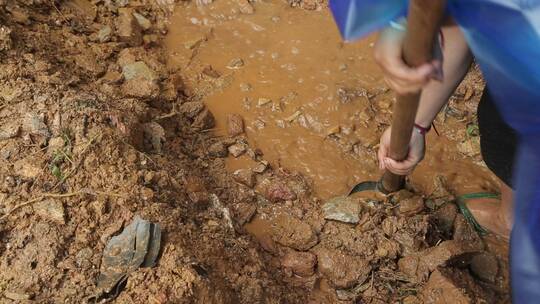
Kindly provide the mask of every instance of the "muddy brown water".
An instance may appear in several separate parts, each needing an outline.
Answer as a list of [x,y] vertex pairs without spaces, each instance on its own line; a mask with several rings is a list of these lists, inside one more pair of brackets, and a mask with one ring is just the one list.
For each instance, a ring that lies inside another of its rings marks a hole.
[[[187,83],[198,91],[203,100],[217,118],[217,134],[225,136],[227,115],[234,113],[241,114],[245,121],[247,137],[252,147],[259,148],[273,165],[300,172],[312,181],[317,195],[324,199],[345,193],[358,181],[378,179],[382,173],[378,170],[375,156],[379,136],[383,128],[376,116],[389,116],[393,94],[386,89],[381,73],[372,57],[374,37],[351,43],[343,43],[328,10],[313,12],[294,9],[281,2],[256,2],[254,14],[241,14],[237,2],[223,0],[207,6],[186,5],[174,12],[165,42],[169,55],[169,65],[194,75]],[[497,190],[497,183],[487,169],[459,156],[455,143],[446,136],[429,135],[427,157],[411,177],[412,184],[429,194],[434,188],[434,180],[438,174],[446,177],[450,188],[459,193],[481,190]],[[203,70],[209,68],[220,75],[222,85],[217,89],[208,89],[197,82],[205,77]],[[247,155],[236,159],[231,157],[227,163],[229,170],[253,166]],[[357,90],[357,96],[345,104],[339,94],[339,89]],[[331,138],[336,131],[340,134],[342,145]],[[354,153],[354,145],[360,145],[362,152]]]

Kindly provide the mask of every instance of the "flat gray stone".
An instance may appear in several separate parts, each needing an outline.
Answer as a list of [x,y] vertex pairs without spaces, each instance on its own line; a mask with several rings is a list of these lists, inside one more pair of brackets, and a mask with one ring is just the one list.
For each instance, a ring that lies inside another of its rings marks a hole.
[[348,197],[344,196],[339,196],[331,199],[324,204],[322,208],[324,212],[324,218],[328,220],[334,220],[347,223],[351,223],[355,224],[359,222],[359,215],[361,211],[361,206],[358,201]]

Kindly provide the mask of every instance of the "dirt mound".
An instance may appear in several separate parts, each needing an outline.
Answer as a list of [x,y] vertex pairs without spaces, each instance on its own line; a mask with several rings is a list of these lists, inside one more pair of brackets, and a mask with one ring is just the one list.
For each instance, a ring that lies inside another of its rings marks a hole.
[[[321,202],[312,194],[310,183],[300,175],[281,168],[270,168],[261,151],[249,147],[236,116],[232,137],[214,137],[215,118],[184,80],[184,71],[169,68],[160,42],[167,30],[168,7],[155,5],[172,1],[104,1],[72,0],[58,1],[32,0],[0,1],[0,297],[7,303],[30,299],[38,303],[82,303],[94,298],[104,245],[137,215],[161,225],[164,240],[157,267],[134,271],[120,292],[101,299],[124,303],[382,303],[407,299],[408,303],[438,301],[441,295],[459,294],[465,302],[505,296],[505,268],[501,257],[487,257],[481,240],[452,208],[427,202],[451,201],[451,196],[424,197],[418,192],[402,192],[383,201],[355,198],[359,213],[355,225],[325,219]],[[248,154],[258,165],[232,174],[224,169],[224,157],[230,154]],[[301,1],[308,10],[324,4],[318,1]]]

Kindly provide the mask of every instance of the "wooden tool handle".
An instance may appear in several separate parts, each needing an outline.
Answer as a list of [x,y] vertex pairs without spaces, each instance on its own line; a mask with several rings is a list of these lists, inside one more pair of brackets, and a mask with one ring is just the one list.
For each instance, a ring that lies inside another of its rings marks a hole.
[[[403,59],[410,67],[416,67],[431,60],[433,52],[433,46],[437,41],[439,29],[443,19],[446,6],[446,0],[410,0],[407,29],[403,47]],[[404,160],[407,156],[414,123],[418,107],[421,92],[416,92],[411,94],[401,95],[397,95],[395,104],[393,110],[393,116],[389,157],[398,161]],[[382,191],[387,192],[394,192],[402,188],[404,184],[405,177],[393,174],[387,170],[382,177]]]

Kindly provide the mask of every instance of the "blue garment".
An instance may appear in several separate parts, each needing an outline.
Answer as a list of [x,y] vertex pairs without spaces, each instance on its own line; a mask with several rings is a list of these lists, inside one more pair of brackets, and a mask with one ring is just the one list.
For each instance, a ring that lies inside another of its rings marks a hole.
[[[516,130],[520,138],[519,155],[514,176],[516,180],[515,219],[511,242],[511,271],[513,299],[515,303],[540,303],[540,0],[448,0],[447,11],[457,22],[462,29],[474,55],[480,66],[495,101],[506,122]],[[406,11],[407,0],[331,0],[330,5],[344,39],[351,40],[358,38],[400,16]],[[385,11],[379,9],[391,4],[392,8]]]

